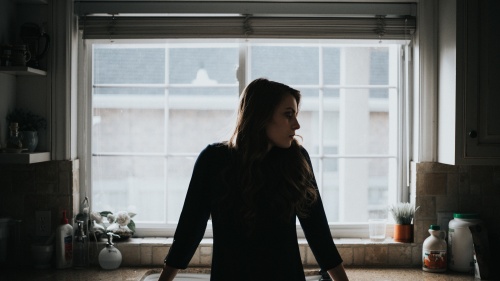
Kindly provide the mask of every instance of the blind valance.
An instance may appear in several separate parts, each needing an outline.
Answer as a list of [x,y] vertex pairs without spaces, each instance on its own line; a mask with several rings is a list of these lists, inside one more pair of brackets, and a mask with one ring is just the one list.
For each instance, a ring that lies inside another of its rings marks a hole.
[[85,39],[137,39],[186,38],[320,38],[345,39],[409,39],[416,29],[416,5],[412,3],[393,4],[383,3],[349,3],[265,1],[258,2],[252,1],[103,1],[76,0],[75,5],[75,12],[79,17],[79,26],[83,31]]
[[80,26],[86,39],[135,39],[158,38],[324,38],[347,39],[409,39],[415,30],[416,23],[415,18],[386,18],[382,17],[366,18],[337,18],[323,17],[319,18],[309,17],[254,17],[250,16],[232,17],[118,17],[109,16],[105,17],[84,17],[80,19]]

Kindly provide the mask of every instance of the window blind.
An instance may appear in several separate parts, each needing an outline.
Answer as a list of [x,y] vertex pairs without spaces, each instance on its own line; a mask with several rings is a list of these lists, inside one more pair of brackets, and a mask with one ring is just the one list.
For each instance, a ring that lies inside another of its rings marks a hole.
[[173,38],[320,38],[345,39],[409,39],[416,29],[415,3],[394,4],[371,3],[283,2],[219,1],[141,1],[98,1],[76,0],[75,5],[75,12],[79,17],[79,28],[83,30],[83,36],[87,39],[150,39]]

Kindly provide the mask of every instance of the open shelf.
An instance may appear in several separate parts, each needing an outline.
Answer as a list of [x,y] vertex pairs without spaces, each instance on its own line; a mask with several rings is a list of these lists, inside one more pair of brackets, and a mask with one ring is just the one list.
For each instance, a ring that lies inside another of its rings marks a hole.
[[30,164],[34,163],[50,161],[50,152],[46,152],[18,153],[14,153],[0,152],[0,164]]
[[37,75],[44,76],[47,74],[46,71],[26,66],[4,66],[0,67],[0,73],[4,73],[14,75]]

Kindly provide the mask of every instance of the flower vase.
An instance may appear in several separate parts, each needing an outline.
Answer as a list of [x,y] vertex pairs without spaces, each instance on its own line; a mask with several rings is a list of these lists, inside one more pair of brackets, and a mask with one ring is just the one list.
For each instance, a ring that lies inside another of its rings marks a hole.
[[23,148],[27,148],[27,151],[30,152],[34,152],[37,146],[38,142],[38,138],[37,131],[21,131],[20,133],[23,146]]
[[395,224],[394,227],[394,241],[397,242],[408,243],[412,243],[413,241],[414,225],[412,224],[405,225],[399,224]]

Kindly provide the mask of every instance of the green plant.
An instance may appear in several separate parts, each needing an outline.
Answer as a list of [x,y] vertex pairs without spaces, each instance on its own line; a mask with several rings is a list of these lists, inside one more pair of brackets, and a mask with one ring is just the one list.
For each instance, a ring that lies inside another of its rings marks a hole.
[[47,124],[46,119],[29,111],[17,108],[7,115],[6,118],[8,124],[13,123],[18,123],[19,131],[38,131],[41,129],[45,129]]
[[419,207],[415,208],[413,204],[406,202],[401,202],[391,206],[389,210],[392,214],[394,219],[397,224],[407,225],[412,224],[412,221],[415,213],[418,209]]

